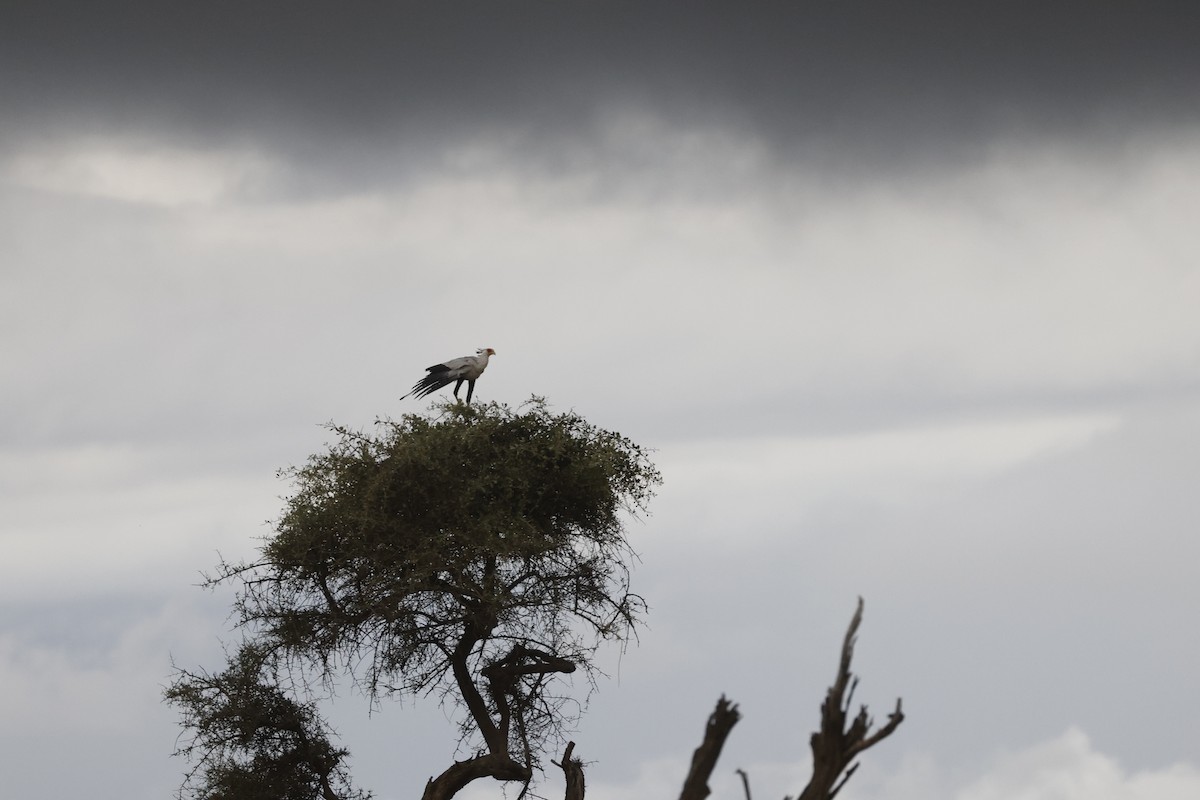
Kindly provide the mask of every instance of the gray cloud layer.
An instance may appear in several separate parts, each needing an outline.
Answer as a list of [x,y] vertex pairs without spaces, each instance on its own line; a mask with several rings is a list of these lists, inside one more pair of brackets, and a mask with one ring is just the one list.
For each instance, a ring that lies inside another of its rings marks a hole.
[[298,160],[341,151],[468,138],[488,130],[505,130],[540,154],[620,108],[644,108],[684,125],[718,124],[751,133],[776,147],[833,149],[887,160],[946,156],[946,151],[1003,133],[1118,134],[1131,128],[1195,121],[1194,87],[1200,82],[1200,50],[1192,46],[1200,12],[1188,4],[976,3],[807,2],[762,4],[702,3],[401,3],[319,4],[218,2],[183,6],[148,3],[30,4],[7,15],[0,38],[0,67],[7,76],[0,98],[8,131],[41,136],[46,125],[74,119],[117,131],[167,128],[175,135],[270,142]]

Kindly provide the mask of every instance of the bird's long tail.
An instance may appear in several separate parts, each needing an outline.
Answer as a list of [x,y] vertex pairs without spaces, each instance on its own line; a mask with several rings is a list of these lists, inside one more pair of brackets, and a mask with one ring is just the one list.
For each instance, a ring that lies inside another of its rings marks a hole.
[[400,401],[412,396],[421,398],[453,382],[454,378],[447,377],[442,373],[433,372],[427,375],[415,384],[410,392],[400,398]]

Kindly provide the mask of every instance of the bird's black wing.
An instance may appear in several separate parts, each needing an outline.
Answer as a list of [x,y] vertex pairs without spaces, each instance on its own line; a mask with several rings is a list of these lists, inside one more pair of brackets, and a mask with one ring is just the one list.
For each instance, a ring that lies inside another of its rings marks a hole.
[[400,399],[404,399],[411,395],[421,398],[453,382],[455,378],[447,374],[451,371],[445,364],[439,364],[428,368],[428,374],[415,384],[410,392]]

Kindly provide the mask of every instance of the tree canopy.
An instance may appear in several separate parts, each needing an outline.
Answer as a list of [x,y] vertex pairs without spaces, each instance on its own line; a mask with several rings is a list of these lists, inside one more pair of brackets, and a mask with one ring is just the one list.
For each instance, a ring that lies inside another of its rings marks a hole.
[[345,751],[330,744],[315,705],[304,700],[314,681],[332,684],[347,674],[372,698],[434,694],[460,707],[462,734],[477,755],[451,766],[426,785],[425,798],[447,798],[478,777],[527,782],[570,721],[561,679],[578,670],[590,680],[598,645],[630,637],[646,606],[629,586],[633,552],[623,530],[629,516],[643,512],[661,478],[643,449],[618,434],[598,428],[572,412],[556,414],[537,398],[521,408],[443,404],[434,416],[407,415],[399,421],[380,421],[371,434],[331,425],[334,441],[302,466],[282,471],[296,487],[255,562],[221,564],[209,583],[236,583],[235,619],[244,639],[221,673],[181,670],[165,696],[182,710],[187,736],[181,749],[195,765],[183,792],[199,798],[320,797],[330,800],[354,795],[343,770]]

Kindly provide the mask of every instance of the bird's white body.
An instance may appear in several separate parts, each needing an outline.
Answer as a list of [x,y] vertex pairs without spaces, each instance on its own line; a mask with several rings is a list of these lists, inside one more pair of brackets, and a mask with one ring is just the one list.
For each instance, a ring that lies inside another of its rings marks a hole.
[[475,381],[479,378],[487,367],[490,356],[495,355],[493,348],[481,348],[472,356],[465,356],[427,367],[427,375],[415,384],[412,390],[400,400],[414,394],[418,397],[423,397],[453,382],[455,383],[454,396],[458,399],[458,392],[463,382],[468,382],[468,390],[466,402],[470,403],[473,393]]
[[479,350],[477,355],[460,357],[426,369],[431,372],[435,371],[440,372],[444,376],[456,380],[474,380],[481,376],[488,364],[489,357],[495,352],[490,348]]

